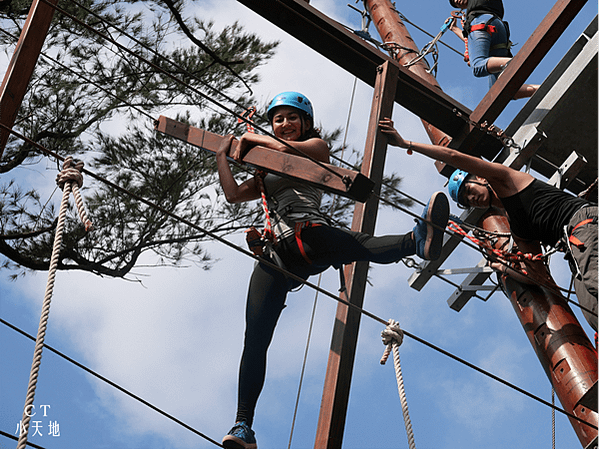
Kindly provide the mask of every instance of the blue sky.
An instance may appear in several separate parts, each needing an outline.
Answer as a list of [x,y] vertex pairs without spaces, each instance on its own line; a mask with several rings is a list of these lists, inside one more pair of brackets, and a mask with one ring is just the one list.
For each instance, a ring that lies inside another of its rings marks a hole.
[[[214,243],[206,248],[220,261],[208,272],[189,264],[177,269],[139,267],[133,271],[142,283],[96,277],[86,273],[58,273],[45,343],[61,351],[203,433],[219,441],[234,422],[238,362],[242,348],[245,289],[254,262],[227,247]],[[401,348],[402,367],[417,448],[551,448],[551,411],[546,407],[410,339],[406,338]],[[459,314],[445,304],[454,288],[435,278],[419,293],[406,284],[412,271],[400,264],[372,268],[364,307],[379,317],[397,319],[405,329],[545,399],[551,401],[551,387],[507,299],[499,292],[485,302],[473,298]],[[211,444],[46,350],[42,360],[35,402],[42,433],[29,440],[46,448],[209,448]],[[316,121],[327,129],[346,125],[354,78],[233,0],[190,3],[188,12],[213,21],[218,29],[236,20],[265,39],[282,40],[276,57],[260,70],[262,82],[254,89],[261,105],[281,90],[299,90],[309,97],[315,106]],[[380,341],[381,324],[362,318],[343,447],[350,449],[408,448],[392,364],[382,367],[378,362],[384,348]],[[290,295],[270,350],[267,383],[258,404],[254,426],[260,448],[287,448],[311,313],[315,299],[314,291],[306,287]],[[336,303],[323,295],[318,296],[315,321],[291,448],[313,448]],[[33,352],[33,342],[0,324],[0,430],[14,434],[22,413]],[[0,317],[31,334],[36,335],[47,273],[28,274],[11,283],[4,271],[0,275]],[[429,159],[390,148],[385,171],[403,175],[402,190],[424,201],[445,183]],[[440,45],[438,81],[445,92],[473,110],[487,91],[486,80],[475,79],[459,56]],[[551,8],[552,2],[539,1],[517,2],[504,1],[516,52]],[[597,13],[596,2],[589,2],[528,81],[541,83]],[[397,2],[397,9],[415,23],[435,34],[452,9],[442,1]],[[372,93],[371,88],[358,81],[348,135],[348,145],[363,149]],[[340,0],[312,0],[310,5],[351,28],[360,27],[360,16]],[[18,178],[24,185],[40,187],[50,198],[56,174],[51,165],[44,162],[35,168],[19,170]],[[413,219],[402,212],[383,209],[379,215],[376,234],[405,233],[413,227]],[[393,119],[408,140],[428,141],[419,119],[396,105]],[[567,419],[557,413],[556,447],[560,448],[581,447]],[[445,268],[470,267],[480,261],[480,254],[463,247],[444,264]],[[558,285],[567,286],[570,278],[565,262],[557,255],[551,265]],[[504,130],[526,100],[513,101],[495,123]],[[339,275],[331,269],[322,276],[322,287],[336,292]],[[420,48],[431,39],[409,26],[409,31]],[[50,422],[59,422],[60,436],[48,435]],[[462,43],[449,32],[445,41],[462,50]],[[8,439],[0,436],[0,448],[17,446]],[[576,310],[584,329],[591,335],[590,328]],[[243,247],[242,234],[230,239]],[[60,196],[55,193],[50,199],[58,204]],[[42,405],[50,405],[43,417]]]

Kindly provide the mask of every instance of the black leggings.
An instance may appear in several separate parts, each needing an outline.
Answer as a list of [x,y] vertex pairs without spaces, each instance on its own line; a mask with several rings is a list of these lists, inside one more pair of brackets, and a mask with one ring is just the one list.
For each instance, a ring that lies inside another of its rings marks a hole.
[[[252,426],[255,407],[265,381],[266,370],[267,350],[271,342],[277,322],[284,307],[288,290],[298,285],[298,282],[291,282],[284,274],[259,262],[251,275],[247,299],[245,339],[239,374],[237,421],[246,421],[248,425]],[[313,263],[309,265],[301,254],[294,237],[290,237],[277,244],[277,253],[282,260],[287,270],[304,279],[321,272],[331,266],[338,266],[356,261],[367,261],[384,264],[397,262],[404,257],[415,254],[415,245],[411,234],[375,237],[362,233],[347,231],[327,226],[318,226],[303,229],[302,240],[306,254]]]

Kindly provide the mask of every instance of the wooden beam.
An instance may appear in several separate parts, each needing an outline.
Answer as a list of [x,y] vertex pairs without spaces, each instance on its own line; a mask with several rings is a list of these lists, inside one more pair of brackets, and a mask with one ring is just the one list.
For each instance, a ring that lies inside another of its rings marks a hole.
[[[340,303],[337,310],[325,380],[314,449],[341,449],[354,363],[361,315],[357,310]],[[368,130],[362,173],[375,181],[376,189],[379,194],[386,158],[387,138],[379,131],[378,124],[381,119],[392,115],[398,68],[396,64],[388,62],[378,70]],[[345,300],[361,308],[363,304],[369,263],[359,262],[346,267],[344,276],[348,279]],[[374,234],[379,202],[376,195],[363,204],[356,204],[352,226],[352,230]]]
[[[29,13],[0,88],[0,122],[9,128],[13,127],[17,115],[35,67],[53,17],[54,9],[52,5],[56,5],[59,0],[33,0]],[[1,158],[10,134],[6,129],[0,129],[0,158]]]
[[[558,0],[553,7],[512,60],[508,66],[475,109],[470,115],[470,120],[478,124],[486,122],[490,125],[494,122],[512,99],[514,95],[526,81],[534,70],[582,8],[588,0]],[[450,146],[464,152],[472,154],[474,149],[486,133],[475,127],[471,127],[470,131],[460,136],[456,136]]]
[[389,56],[359,37],[302,0],[238,0],[238,1],[358,78],[370,86],[374,86],[377,67],[389,61],[398,67],[397,85],[394,101],[440,130],[452,136],[466,131],[467,124],[454,113],[454,109],[468,117],[472,111],[406,68],[402,67]]
[[[302,180],[316,187],[333,194],[337,194],[358,201],[362,202],[367,200],[375,184],[369,178],[358,172],[327,164],[318,165],[313,161],[304,157],[281,152],[257,146],[249,150],[243,159],[244,163],[257,168],[286,177]],[[224,137],[160,115],[155,124],[155,130],[188,143],[208,152],[215,153]],[[234,140],[233,147],[238,143]]]

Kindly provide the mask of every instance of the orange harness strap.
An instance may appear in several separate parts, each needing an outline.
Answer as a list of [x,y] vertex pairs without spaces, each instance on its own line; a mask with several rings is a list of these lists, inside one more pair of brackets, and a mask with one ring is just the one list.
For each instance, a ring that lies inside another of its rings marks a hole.
[[492,25],[482,24],[477,24],[470,27],[470,31],[485,31],[489,33],[490,34],[497,32],[497,31],[496,27]]
[[305,222],[299,222],[295,224],[295,238],[299,249],[301,254],[305,261],[309,264],[313,263],[306,253],[303,244],[301,237],[301,233],[304,228],[315,227],[320,226],[320,224],[308,222],[310,221]]
[[575,226],[572,230],[569,237],[569,242],[578,247],[582,247],[584,246],[584,242],[583,242],[576,237],[571,234],[578,228],[594,221],[596,219],[594,218],[589,218],[582,221]]

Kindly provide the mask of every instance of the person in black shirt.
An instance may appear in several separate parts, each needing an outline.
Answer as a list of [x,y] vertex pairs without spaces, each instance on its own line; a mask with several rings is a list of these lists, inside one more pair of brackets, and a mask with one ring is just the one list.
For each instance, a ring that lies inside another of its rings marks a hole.
[[[454,7],[466,10],[466,18],[463,31],[454,22],[450,28],[461,40],[467,40],[469,55],[474,76],[479,77],[489,77],[489,88],[493,85],[512,57],[510,50],[509,31],[507,23],[503,21],[504,11],[502,0],[450,0],[450,4]],[[514,99],[530,97],[535,93],[539,86],[525,83],[514,96]]]
[[[536,254],[540,252],[540,243],[550,246],[556,246],[560,240],[567,244],[568,258],[579,303],[584,307],[583,314],[593,329],[597,332],[597,314],[598,296],[597,273],[598,220],[597,204],[574,196],[541,181],[527,173],[518,171],[499,163],[491,162],[442,146],[405,141],[394,127],[392,121],[387,118],[378,123],[381,131],[387,135],[389,144],[420,153],[459,169],[450,176],[448,187],[451,198],[464,207],[490,208],[495,207],[506,210],[513,238],[521,251]],[[543,268],[533,264],[528,266],[530,275],[543,283],[552,282]],[[507,268],[506,263],[492,263],[491,267],[504,272]],[[511,270],[509,274],[518,275]]]

